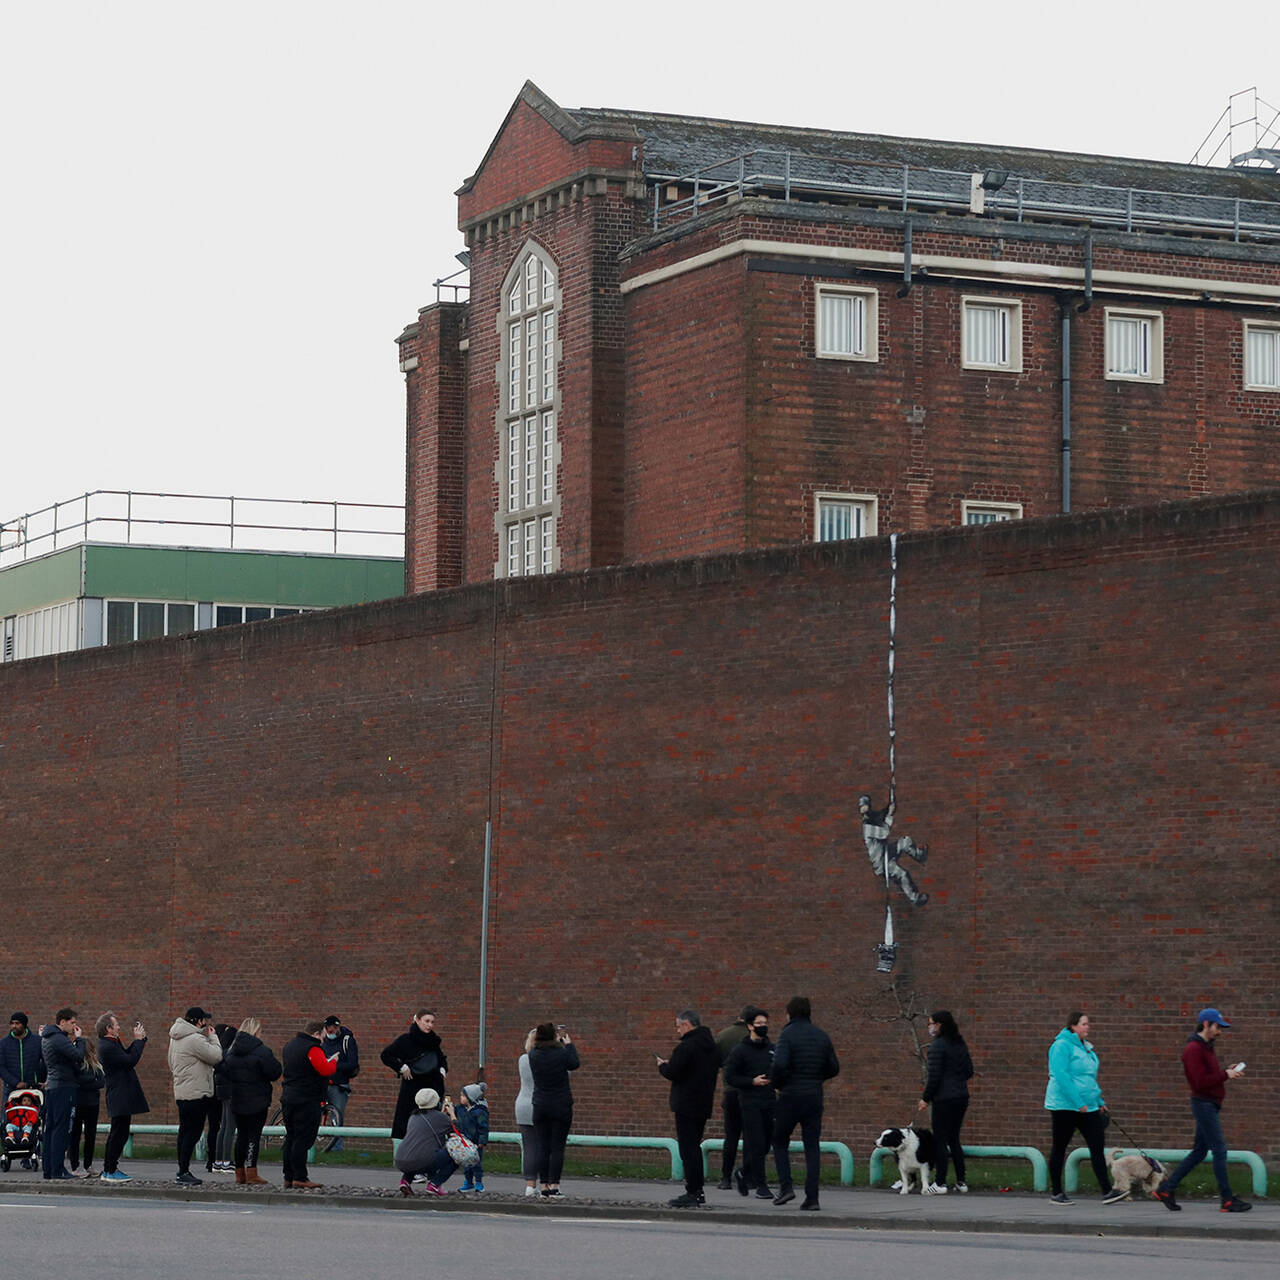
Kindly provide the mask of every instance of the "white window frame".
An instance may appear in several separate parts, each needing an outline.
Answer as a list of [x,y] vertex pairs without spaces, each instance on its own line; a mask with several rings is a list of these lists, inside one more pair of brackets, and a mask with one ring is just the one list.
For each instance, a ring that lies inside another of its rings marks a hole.
[[[1243,343],[1243,370],[1244,386],[1245,390],[1275,393],[1280,391],[1280,324],[1245,320],[1244,324]],[[1250,337],[1251,333],[1264,333],[1270,336],[1276,349],[1274,360],[1278,378],[1275,382],[1260,382],[1250,377]]]
[[840,539],[823,539],[822,534],[822,516],[824,504],[847,504],[861,510],[864,528],[862,534],[855,534],[854,537],[875,537],[878,531],[878,498],[875,494],[855,492],[825,490],[814,492],[813,521],[813,538],[815,542],[828,541],[835,541]]
[[[1153,383],[1164,383],[1163,361],[1163,312],[1123,308],[1105,308],[1105,380]],[[1117,370],[1118,360],[1113,321],[1138,322],[1147,324],[1147,368],[1136,373]]]
[[[961,500],[961,525],[974,526],[1023,518],[1023,507],[1022,503],[979,500]],[[970,514],[990,514],[994,519],[983,521],[970,521]]]
[[561,352],[561,296],[558,268],[544,248],[530,241],[515,258],[503,284],[497,321],[502,353],[498,368],[499,390],[496,534],[499,549],[493,571],[496,578],[539,575],[555,572],[560,566],[560,551],[555,533],[561,505],[558,484],[560,457],[558,368]]
[[[1022,305],[1020,301],[997,297],[964,295],[962,299],[961,350],[962,368],[1018,373],[1023,372],[1022,337]],[[991,362],[970,359],[970,337],[971,315],[975,309],[993,310],[1005,315],[1005,344],[1004,359]]]
[[[872,288],[820,283],[815,286],[814,322],[815,350],[817,358],[858,362],[878,362],[878,291]],[[834,297],[851,298],[862,302],[862,349],[850,351],[833,350],[824,345],[823,299]]]

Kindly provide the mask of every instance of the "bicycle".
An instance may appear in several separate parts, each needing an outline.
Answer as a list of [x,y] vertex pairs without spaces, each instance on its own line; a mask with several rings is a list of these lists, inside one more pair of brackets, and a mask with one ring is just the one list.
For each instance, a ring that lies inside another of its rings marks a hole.
[[[337,1126],[336,1112],[326,1098],[321,1105],[321,1129]],[[284,1125],[282,1104],[278,1104],[271,1113],[267,1122],[267,1127],[280,1127]],[[261,1140],[261,1147],[265,1148],[274,1144],[280,1144],[283,1140],[282,1135],[270,1135],[264,1131]],[[317,1136],[317,1149],[321,1140]]]

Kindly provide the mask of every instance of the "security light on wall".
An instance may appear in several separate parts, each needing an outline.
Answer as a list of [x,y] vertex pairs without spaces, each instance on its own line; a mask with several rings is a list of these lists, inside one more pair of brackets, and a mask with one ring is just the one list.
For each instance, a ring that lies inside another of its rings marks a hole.
[[1009,172],[995,169],[989,169],[984,172],[981,183],[982,188],[988,192],[996,192],[1005,186],[1009,178]]
[[471,264],[471,256],[469,252],[464,250],[455,254],[456,259],[464,269],[469,269]]

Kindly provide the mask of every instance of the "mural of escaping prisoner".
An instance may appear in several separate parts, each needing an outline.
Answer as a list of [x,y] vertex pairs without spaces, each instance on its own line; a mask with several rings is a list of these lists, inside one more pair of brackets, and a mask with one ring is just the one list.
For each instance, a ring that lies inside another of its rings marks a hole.
[[859,810],[862,820],[862,834],[874,873],[885,883],[895,882],[913,906],[923,906],[929,901],[929,894],[919,891],[907,870],[900,865],[899,858],[903,855],[913,857],[920,866],[928,860],[928,845],[918,845],[911,836],[891,838],[890,834],[896,810],[896,800],[891,800],[885,810],[871,809],[871,797],[865,794],[859,797]]

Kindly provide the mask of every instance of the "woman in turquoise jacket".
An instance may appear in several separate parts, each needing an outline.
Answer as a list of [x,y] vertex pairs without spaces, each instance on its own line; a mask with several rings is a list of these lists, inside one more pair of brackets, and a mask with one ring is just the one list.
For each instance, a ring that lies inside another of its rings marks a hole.
[[1103,1194],[1104,1204],[1124,1198],[1113,1191],[1104,1152],[1104,1141],[1107,1109],[1098,1082],[1099,1059],[1088,1037],[1090,1022],[1088,1015],[1074,1010],[1050,1046],[1048,1057],[1049,1076],[1044,1105],[1052,1117],[1052,1146],[1049,1162],[1051,1185],[1051,1204],[1068,1205],[1073,1202],[1063,1193],[1062,1176],[1068,1144],[1077,1130],[1088,1146],[1092,1166]]

